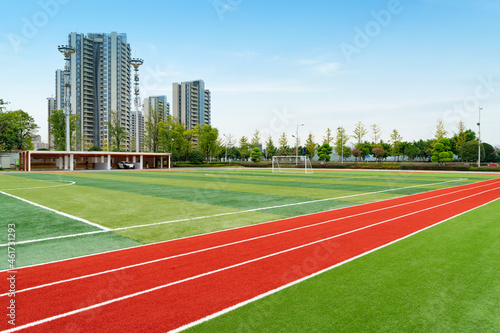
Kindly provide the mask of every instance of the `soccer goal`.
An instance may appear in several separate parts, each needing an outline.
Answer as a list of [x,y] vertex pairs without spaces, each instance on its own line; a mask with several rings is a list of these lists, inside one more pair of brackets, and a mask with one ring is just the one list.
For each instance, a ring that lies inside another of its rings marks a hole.
[[303,170],[307,174],[312,174],[313,172],[311,162],[308,156],[272,156],[272,173],[277,172],[292,171]]

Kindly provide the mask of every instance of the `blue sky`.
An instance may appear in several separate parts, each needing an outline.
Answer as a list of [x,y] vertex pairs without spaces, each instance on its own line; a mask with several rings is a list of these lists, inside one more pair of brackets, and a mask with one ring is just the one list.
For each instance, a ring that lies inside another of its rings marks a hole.
[[[134,55],[146,61],[141,68],[141,96],[164,94],[171,100],[171,83],[202,78],[212,93],[212,125],[237,139],[244,135],[250,138],[257,129],[262,133],[262,142],[270,135],[277,141],[282,132],[287,132],[291,146],[297,124],[305,124],[298,130],[302,142],[310,132],[321,143],[327,129],[342,126],[351,134],[356,122],[361,121],[367,126],[377,123],[382,129],[382,138],[387,142],[393,129],[397,129],[405,141],[433,138],[438,120],[443,120],[449,133],[455,131],[459,120],[477,132],[478,107],[481,106],[482,140],[500,146],[500,4],[494,0],[356,0],[278,1],[246,0],[181,0],[147,1],[42,0],[38,1],[9,1],[3,4],[3,13],[0,25],[0,98],[11,102],[10,109],[24,109],[36,118],[43,139],[47,138],[47,115],[46,98],[54,94],[54,70],[64,66],[64,60],[57,50],[58,45],[66,43],[68,33],[75,31],[83,33],[118,31],[127,34]],[[370,132],[365,139],[371,140]]]

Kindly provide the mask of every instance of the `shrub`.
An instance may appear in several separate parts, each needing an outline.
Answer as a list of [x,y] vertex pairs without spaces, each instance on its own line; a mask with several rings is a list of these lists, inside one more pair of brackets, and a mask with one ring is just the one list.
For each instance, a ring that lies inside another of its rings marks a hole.
[[198,150],[194,150],[190,152],[188,156],[188,161],[191,163],[195,164],[199,164],[204,162],[204,156],[202,152]]

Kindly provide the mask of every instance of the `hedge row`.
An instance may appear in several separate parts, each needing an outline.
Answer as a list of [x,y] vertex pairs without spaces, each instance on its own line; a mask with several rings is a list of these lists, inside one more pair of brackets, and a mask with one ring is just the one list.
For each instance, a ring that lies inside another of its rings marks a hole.
[[[319,169],[372,169],[395,170],[424,170],[447,171],[477,171],[500,172],[500,168],[484,167],[479,168],[469,166],[468,164],[460,163],[446,163],[441,165],[436,163],[430,163],[386,162],[379,163],[373,162],[363,162],[359,163],[351,162],[342,163],[336,162],[332,162],[322,163],[314,161],[312,164],[312,168]],[[272,168],[272,162],[268,161],[262,161],[257,163],[251,162],[221,162],[194,164],[183,162],[175,162],[174,167],[235,167]],[[281,168],[295,168],[295,165],[291,164],[292,165],[281,165]],[[304,168],[304,163],[299,163],[298,168]]]

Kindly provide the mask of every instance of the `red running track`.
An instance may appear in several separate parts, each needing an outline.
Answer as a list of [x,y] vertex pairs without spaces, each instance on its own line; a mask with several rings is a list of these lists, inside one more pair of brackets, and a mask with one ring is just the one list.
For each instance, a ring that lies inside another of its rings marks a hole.
[[[27,332],[163,332],[178,328],[286,285],[386,245],[457,215],[500,198],[500,179],[433,191],[379,202],[260,224],[252,226],[52,263],[19,269],[16,275],[16,326],[9,325],[5,317],[0,323],[0,329]],[[11,298],[6,293],[0,296],[1,308],[6,309]],[[0,272],[0,280],[5,281],[8,272]]]

